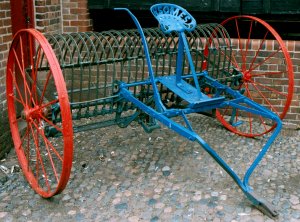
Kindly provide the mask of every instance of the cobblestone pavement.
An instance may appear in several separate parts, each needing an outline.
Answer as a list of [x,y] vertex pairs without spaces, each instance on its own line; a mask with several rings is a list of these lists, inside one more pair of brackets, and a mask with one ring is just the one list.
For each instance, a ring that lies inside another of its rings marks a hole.
[[[116,126],[75,134],[75,152],[71,178],[65,190],[60,194],[50,199],[43,199],[33,192],[25,180],[21,172],[15,170],[6,177],[2,174],[0,188],[0,221],[123,221],[127,222],[144,221],[154,222],[163,221],[215,221],[247,222],[272,221],[300,221],[300,131],[282,132],[250,179],[251,186],[261,195],[270,202],[274,204],[279,211],[279,217],[271,219],[264,215],[251,205],[234,182],[198,144],[188,141],[175,133],[162,127],[149,134],[145,133],[139,125],[133,124],[124,130]],[[199,130],[200,134],[236,171],[243,173],[256,152],[260,149],[266,138],[251,139],[238,136],[224,129],[216,120],[198,115],[192,117],[195,128]],[[17,164],[15,153],[11,151],[5,160],[0,164],[10,169]]]

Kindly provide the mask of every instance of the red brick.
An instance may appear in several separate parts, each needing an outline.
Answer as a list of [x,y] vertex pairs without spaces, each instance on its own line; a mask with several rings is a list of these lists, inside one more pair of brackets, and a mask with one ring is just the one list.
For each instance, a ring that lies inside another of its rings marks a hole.
[[0,35],[3,35],[7,33],[7,32],[6,28],[0,28]]
[[1,4],[0,2],[0,7],[2,11],[6,10],[10,10],[10,3],[8,2],[2,2]]
[[[92,22],[89,17],[87,6],[87,0],[35,0],[36,11],[37,15],[37,28],[45,32],[56,33],[61,31],[61,24],[65,32],[89,31],[92,30]],[[292,102],[291,112],[299,112],[299,106],[300,100],[299,96],[300,90],[299,84],[300,74],[300,41],[287,41],[285,42],[293,60],[293,67],[295,74],[295,90],[296,92]],[[9,7],[6,11],[3,6],[9,6],[9,0],[5,0],[0,3],[1,12],[0,10],[0,18],[2,18],[0,22],[0,42],[10,42],[11,39],[10,34],[11,30],[10,23],[8,24],[10,12]],[[270,71],[282,70],[286,70],[286,65],[282,64],[282,60],[278,59],[274,59],[269,61],[262,67]],[[7,56],[8,44],[0,44],[4,51],[0,50],[0,76],[4,71],[3,66],[5,62],[4,60]],[[278,77],[270,83],[276,85],[273,87],[282,90],[288,87],[281,84],[287,84],[285,80],[280,79],[280,76],[276,76]],[[261,44],[261,40],[255,40],[251,42],[251,46],[247,52],[253,56]],[[265,93],[270,99],[275,98],[271,102],[279,108],[277,109],[282,109],[282,104],[284,104],[284,100],[276,99],[278,97],[270,93]],[[274,50],[274,41],[272,40],[266,40],[262,49],[265,53],[270,50]],[[242,47],[246,47],[246,41],[242,39],[241,43]],[[262,78],[260,81],[267,84],[269,81]],[[300,115],[296,116],[290,116],[290,118],[295,118],[300,120]],[[238,41],[233,39],[233,44],[238,45]],[[62,1],[63,9],[59,8]],[[6,27],[5,29],[1,29],[2,25]],[[248,62],[252,60],[251,55]],[[258,102],[262,98],[257,98]],[[275,48],[279,48],[277,44]],[[61,15],[61,10],[64,15]],[[62,16],[62,22],[60,16]],[[290,120],[294,122],[294,119]],[[1,86],[1,79],[0,84]]]
[[87,9],[87,1],[79,1],[78,4],[78,8],[83,8]]
[[64,27],[64,32],[77,32],[77,27]]
[[82,14],[78,15],[78,20],[90,20],[90,16],[89,13],[85,13],[87,14]]
[[[7,44],[1,44],[0,47],[0,51],[4,51],[9,49],[8,48]],[[0,65],[0,67],[1,67],[1,66]]]
[[69,14],[71,15],[63,15],[64,20],[74,20],[72,21],[77,20],[77,15],[73,15]]
[[35,2],[35,6],[45,6],[45,1],[43,0],[36,0]]
[[9,19],[4,19],[3,21],[3,25],[6,26],[10,26],[11,24],[11,20]]
[[8,27],[6,27],[7,33],[12,33],[12,27],[10,26]]
[[51,4],[54,5],[58,5],[60,3],[59,0],[51,0]]
[[64,19],[63,24],[65,26],[72,26],[70,24],[72,23],[69,21],[65,21]]
[[11,13],[10,11],[6,11],[5,13],[5,17],[9,17],[10,19]]
[[79,28],[78,26],[78,31],[81,32],[92,31],[92,26],[80,26]]
[[83,8],[71,8],[70,11],[71,14],[82,14],[87,13],[87,9]]
[[292,61],[293,65],[300,65],[300,58],[298,59],[293,59]]
[[266,40],[265,46],[266,45],[265,49],[268,50],[273,50],[274,48],[274,41],[272,40]]
[[86,26],[90,25],[90,22],[88,21],[83,21],[85,20],[81,21],[71,21],[71,26]]
[[285,117],[285,119],[294,120],[298,119],[297,118],[297,114],[293,113],[287,113]]
[[47,8],[45,7],[35,7],[36,13],[43,13],[47,12]]
[[295,41],[287,41],[286,46],[289,52],[290,51],[295,51]]
[[293,54],[293,58],[299,58],[300,60],[300,51],[298,52],[294,52]]
[[78,8],[77,3],[63,3],[63,7],[66,9],[77,8],[77,6]]
[[9,34],[4,36],[3,37],[3,42],[9,42],[13,39],[12,38],[11,34]]

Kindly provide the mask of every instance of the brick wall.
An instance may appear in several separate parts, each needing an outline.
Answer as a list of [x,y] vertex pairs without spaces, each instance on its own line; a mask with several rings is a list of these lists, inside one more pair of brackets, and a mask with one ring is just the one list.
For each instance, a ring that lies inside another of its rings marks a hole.
[[35,20],[36,24],[35,28],[44,33],[60,33],[62,29],[61,22],[61,7],[60,0],[36,0],[35,3],[35,8],[36,16]]
[[92,29],[92,22],[89,16],[89,14],[87,6],[87,0],[64,0],[62,4],[63,8],[62,12],[63,14],[63,31],[66,32],[78,32],[91,31]]
[[287,113],[286,120],[290,122],[295,124],[297,129],[300,129],[300,41],[285,41],[286,44],[292,60],[294,73],[294,86],[295,84],[294,91],[293,100],[291,105],[290,108],[289,113]]
[[[38,30],[44,33],[56,33],[69,32],[90,31],[92,28],[92,24],[88,13],[87,4],[87,0],[34,0],[35,8],[35,25]],[[5,83],[6,61],[10,43],[12,39],[10,11],[10,0],[1,0],[0,3],[0,72],[0,160],[6,152],[11,148],[11,140],[7,116],[7,110],[5,94]]]
[[[44,33],[53,33],[72,32],[91,31],[92,29],[92,22],[89,17],[89,13],[87,7],[87,0],[35,0],[35,8],[36,16],[35,21],[37,29]],[[0,158],[10,145],[10,139],[7,120],[7,112],[5,96],[5,69],[8,50],[11,39],[10,8],[10,0],[2,0],[0,3],[0,60]],[[286,119],[285,122],[294,124],[294,126],[300,128],[300,50],[300,41],[286,41],[293,62],[295,75],[295,87],[293,101]]]
[[51,33],[74,32],[88,31],[92,30],[92,23],[89,17],[87,6],[87,0],[35,0],[36,20],[36,28],[40,31],[44,33]]
[[[293,64],[294,78],[294,93],[292,101],[289,109],[283,121],[285,128],[300,128],[300,63],[300,41],[295,41],[287,40],[283,41],[286,46]],[[287,67],[284,59],[279,59],[280,57],[276,52],[278,45],[276,47],[273,45],[278,43],[273,40],[266,40],[260,51],[257,55],[259,57],[258,60],[264,58],[268,55],[274,53],[277,59],[270,61],[265,62],[262,67],[262,70],[267,70],[270,72],[274,71],[275,73],[279,70],[286,69]],[[287,82],[279,77],[273,77],[275,82],[270,82],[262,79],[257,82],[262,82],[266,81],[263,86],[269,86],[274,89],[277,88],[281,93],[284,88],[286,94],[287,92]],[[279,113],[282,111],[283,104],[285,104],[286,100],[283,96],[273,96],[273,100],[271,95],[266,96]],[[260,47],[261,40],[253,40],[246,44],[249,44],[248,53],[254,57]],[[239,41],[236,39],[232,39],[232,44],[236,46],[239,45]],[[262,101],[261,96],[257,95],[257,99],[253,93],[253,99],[258,101]],[[240,42],[245,47],[247,39],[244,39],[245,40]],[[282,51],[279,52],[281,56]],[[257,87],[261,90],[263,88]],[[267,93],[271,91],[266,90]],[[235,53],[239,55],[241,53]],[[253,60],[249,60],[250,63]],[[256,92],[258,90],[253,90]],[[270,108],[269,106],[266,107]]]
[[10,6],[10,0],[0,1],[0,39],[0,158],[10,149],[11,145],[11,140],[7,118],[7,112],[5,94],[5,71],[7,56],[10,42],[12,38],[11,33]]

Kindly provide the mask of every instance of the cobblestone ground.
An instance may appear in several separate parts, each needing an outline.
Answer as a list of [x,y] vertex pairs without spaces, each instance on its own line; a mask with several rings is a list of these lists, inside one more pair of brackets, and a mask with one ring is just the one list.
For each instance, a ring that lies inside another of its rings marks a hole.
[[[17,172],[16,168],[6,176],[2,173],[0,188],[0,221],[123,221],[127,222],[144,221],[154,222],[163,221],[232,221],[255,221],[300,221],[300,135],[298,131],[293,131],[289,133],[282,132],[250,179],[251,186],[268,201],[274,204],[279,211],[279,217],[271,219],[264,215],[250,204],[234,182],[198,144],[188,141],[170,130],[164,128],[158,129],[150,134],[145,133],[139,125],[134,124],[125,129],[121,129],[116,126],[75,134],[75,152],[71,177],[67,187],[61,194],[47,200],[40,197],[32,191],[21,172]],[[238,136],[224,129],[215,119],[199,116],[192,116],[195,129],[199,130],[201,136],[237,171],[242,175],[253,156],[264,144],[266,138],[251,139]],[[0,164],[10,169],[17,164],[15,153],[11,151],[5,160]]]

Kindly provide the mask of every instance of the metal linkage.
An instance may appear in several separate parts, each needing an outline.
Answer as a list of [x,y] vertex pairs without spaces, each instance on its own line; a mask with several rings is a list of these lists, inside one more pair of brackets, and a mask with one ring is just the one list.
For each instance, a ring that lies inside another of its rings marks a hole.
[[[251,176],[279,133],[282,126],[281,120],[288,110],[293,95],[293,74],[291,60],[282,40],[272,27],[260,19],[250,16],[236,16],[223,21],[223,25],[233,24],[239,39],[232,41],[224,27],[217,24],[196,25],[196,21],[186,10],[176,5],[164,3],[153,5],[150,10],[159,23],[161,30],[157,28],[142,29],[136,17],[127,9],[121,8],[129,14],[137,26],[137,30],[108,31],[99,33],[93,32],[49,35],[45,36],[33,29],[20,30],[14,37],[8,58],[6,78],[8,113],[12,136],[18,158],[25,176],[34,190],[42,196],[48,198],[61,192],[67,184],[71,172],[73,148],[73,132],[87,130],[114,125],[125,128],[133,121],[137,121],[146,132],[151,132],[162,124],[184,137],[199,144],[228,173],[250,201],[261,210],[272,216],[279,214],[274,207],[258,196],[248,184]],[[244,174],[235,172],[224,159],[195,132],[188,116],[192,113],[205,113],[215,117],[228,129],[242,136],[255,137],[270,133],[268,140],[257,152]],[[255,38],[254,51],[250,50],[254,27],[259,27],[258,32],[264,31],[264,38],[258,43]],[[278,107],[278,101],[283,102],[284,106],[282,113]],[[241,28],[250,30],[244,35],[240,32]],[[94,117],[92,122],[80,119]],[[272,47],[267,44],[268,38],[272,39]]]
[[[190,25],[194,22],[192,16],[182,8],[173,4],[168,4],[165,3],[152,6],[151,9],[153,14],[156,18],[165,33],[178,32],[179,38],[176,71],[174,75],[160,77],[156,77],[151,66],[149,51],[144,33],[136,17],[127,8],[119,8],[115,10],[126,10],[135,23],[141,36],[144,47],[144,52],[146,56],[149,73],[149,77],[154,93],[155,106],[151,107],[138,100],[129,90],[129,85],[125,83],[120,83],[120,96],[131,102],[148,115],[156,119],[166,126],[180,135],[192,141],[198,142],[212,157],[232,178],[244,193],[249,200],[259,209],[271,216],[277,216],[278,213],[274,207],[257,195],[249,185],[249,180],[251,175],[262,159],[281,130],[282,124],[280,119],[277,115],[246,97],[239,92],[232,89],[228,86],[220,83],[208,75],[207,71],[200,72],[196,73],[193,59],[190,53],[190,49],[184,31],[191,31],[195,28]],[[252,115],[256,115],[260,118],[265,118],[272,122],[275,126],[275,130],[266,143],[259,152],[245,173],[244,178],[240,178],[237,174],[215,150],[211,147],[192,129],[192,125],[185,116],[190,113],[197,113],[217,108],[221,109],[229,106],[233,110],[237,109],[242,110]],[[184,108],[161,109],[161,97],[156,88],[158,82],[165,86],[174,93],[189,104]],[[192,73],[188,75],[191,81],[194,81],[192,85],[185,81],[182,69],[183,69],[181,61],[185,53]],[[210,86],[214,94],[207,96],[202,92],[200,86],[201,82]],[[184,125],[171,119],[176,116],[183,118]]]
[[[146,64],[146,58],[141,41],[140,35],[137,30],[128,30],[116,31],[113,30],[99,33],[94,32],[46,35],[48,41],[52,47],[59,61],[65,79],[73,113],[73,119],[87,118],[110,113],[115,113],[118,109],[116,104],[121,102],[114,93],[118,90],[118,82],[134,83],[138,82],[142,82],[148,79],[148,70]],[[230,64],[228,59],[231,54],[229,36],[222,26],[215,24],[206,24],[195,27],[194,31],[186,33],[191,55],[195,62],[194,67],[197,72],[207,69],[212,77],[217,78],[224,82],[234,82],[236,77],[232,77],[230,70]],[[166,76],[174,74],[176,65],[176,58],[178,51],[177,46],[179,42],[178,35],[174,33],[167,35],[157,28],[143,29],[151,57],[150,61],[156,76]],[[146,100],[153,95],[153,88],[149,85],[136,85],[131,88],[135,96],[142,100]],[[160,85],[158,87],[159,93],[163,95],[165,103],[179,105],[177,96],[168,89]],[[191,73],[191,68],[186,57],[182,57],[182,64],[187,74]],[[123,102],[124,111],[135,109],[134,105],[127,102]],[[40,69],[50,69],[46,64],[41,64]]]

